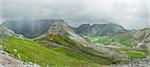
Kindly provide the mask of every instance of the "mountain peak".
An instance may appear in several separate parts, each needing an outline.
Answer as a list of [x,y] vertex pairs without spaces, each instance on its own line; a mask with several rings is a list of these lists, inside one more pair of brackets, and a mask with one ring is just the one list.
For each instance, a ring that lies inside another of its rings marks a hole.
[[66,24],[68,23],[64,21],[65,20],[59,19],[53,19],[54,23]]
[[[81,44],[86,46],[87,44],[88,46],[88,42],[82,37],[78,35],[71,29],[67,23],[68,22],[66,22],[62,20],[59,20],[57,21],[53,24],[51,25],[46,35],[57,35],[64,38],[69,38],[71,40],[81,43]],[[43,36],[42,35],[42,37],[43,37]]]
[[60,35],[64,36],[68,35],[67,36],[71,34],[72,33],[74,33],[72,29],[70,29],[67,23],[68,22],[66,22],[63,20],[55,20],[54,24],[52,24],[52,27],[51,25],[48,31],[48,33],[56,35]]
[[83,24],[81,25],[77,28],[75,30],[77,34],[88,36],[86,35],[96,35],[100,36],[98,35],[103,36],[109,36],[118,34],[126,32],[127,30],[121,26],[117,24],[110,23],[108,24],[92,24],[94,25],[87,24]]

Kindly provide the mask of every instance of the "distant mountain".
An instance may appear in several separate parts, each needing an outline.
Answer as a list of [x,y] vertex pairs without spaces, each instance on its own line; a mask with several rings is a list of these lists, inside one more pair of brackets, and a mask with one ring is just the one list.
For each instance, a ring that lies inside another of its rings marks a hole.
[[7,21],[2,24],[3,25],[12,30],[16,33],[18,34],[22,34],[24,36],[28,38],[33,38],[37,37],[46,32],[51,25],[51,23],[52,25],[55,20],[40,19],[38,20],[15,20]]
[[[49,20],[47,19],[40,19],[36,20],[13,20],[7,21],[2,24],[3,25],[12,30],[16,33],[18,34],[22,34],[24,36],[28,38],[35,38],[41,35],[46,32],[47,32],[47,31],[52,24],[56,21],[58,20],[56,19]],[[92,24],[94,25],[87,24],[83,24],[78,27],[79,28],[68,26],[73,29],[73,31],[80,35],[94,35],[103,36],[107,36],[114,35],[126,32],[127,30],[122,27],[122,26],[115,24]]]
[[127,31],[126,29],[119,25],[110,23],[108,24],[92,24],[94,25],[87,24],[83,24],[78,27],[79,28],[72,28],[77,34],[82,35],[87,35],[85,36],[90,35],[104,36],[109,36],[123,33]]

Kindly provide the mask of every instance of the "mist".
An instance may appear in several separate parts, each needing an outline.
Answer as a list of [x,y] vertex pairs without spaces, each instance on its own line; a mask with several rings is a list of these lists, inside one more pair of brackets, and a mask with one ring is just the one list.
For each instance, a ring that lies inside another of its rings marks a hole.
[[5,20],[24,19],[63,19],[67,21],[71,26],[78,26],[81,24],[89,23],[91,24],[98,23],[96,24],[105,23],[113,23],[121,25],[127,29],[137,29],[145,27],[150,27],[150,1],[148,0],[127,0],[123,1],[119,0],[90,0],[92,1],[86,0],[45,0],[0,0],[1,1],[0,6],[0,13],[1,17],[0,22],[2,22]]

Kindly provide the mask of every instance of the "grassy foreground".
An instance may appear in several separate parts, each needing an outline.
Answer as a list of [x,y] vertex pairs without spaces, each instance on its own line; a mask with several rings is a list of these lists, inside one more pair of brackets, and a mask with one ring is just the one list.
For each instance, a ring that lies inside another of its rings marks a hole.
[[55,48],[55,49],[53,48],[51,49],[44,45],[30,40],[21,39],[14,37],[10,37],[6,39],[1,43],[4,45],[2,45],[5,51],[9,53],[10,55],[15,57],[25,62],[31,62],[41,65],[43,67],[49,66],[49,67],[53,66],[54,67],[67,67],[65,66],[74,67],[88,67],[88,66],[93,67],[97,67],[101,66],[97,64],[80,55],[69,51],[62,48]]

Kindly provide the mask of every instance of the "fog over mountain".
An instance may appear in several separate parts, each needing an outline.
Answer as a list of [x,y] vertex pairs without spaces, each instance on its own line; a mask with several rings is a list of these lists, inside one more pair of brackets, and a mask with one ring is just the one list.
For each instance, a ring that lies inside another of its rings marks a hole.
[[150,0],[0,0],[0,67],[60,67],[149,67],[150,65]]
[[75,26],[79,26],[80,24],[87,23],[93,24],[96,23],[115,23],[121,25],[126,28],[129,29],[134,29],[146,27],[150,27],[150,1],[148,0],[107,0],[66,0],[25,0],[0,0],[0,17],[3,19],[0,19],[1,22],[5,20],[14,19],[37,19],[41,18],[54,19],[63,19],[69,22],[70,25]]

